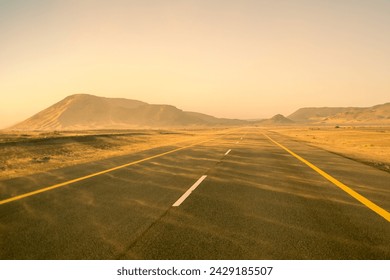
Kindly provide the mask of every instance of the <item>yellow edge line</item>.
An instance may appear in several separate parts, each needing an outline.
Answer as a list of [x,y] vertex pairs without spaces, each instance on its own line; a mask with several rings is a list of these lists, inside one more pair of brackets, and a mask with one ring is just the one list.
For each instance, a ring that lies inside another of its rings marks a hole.
[[[57,184],[37,190],[13,197],[0,201],[0,205],[25,198],[31,196],[44,192],[77,182],[93,177],[107,173],[126,167],[140,163],[169,154],[185,149],[198,145],[211,141],[219,137],[214,138],[199,142],[162,153],[139,160],[118,166],[105,170],[88,175],[71,180],[61,183]],[[229,132],[222,135],[222,136],[228,134],[233,132]],[[237,129],[232,129],[235,130]]]
[[290,150],[284,146],[274,140],[267,135],[263,134],[265,136],[271,141],[275,144],[280,147],[311,168],[328,180],[357,200],[370,209],[385,219],[390,223],[390,213],[358,193],[336,179],[316,166],[295,153]]

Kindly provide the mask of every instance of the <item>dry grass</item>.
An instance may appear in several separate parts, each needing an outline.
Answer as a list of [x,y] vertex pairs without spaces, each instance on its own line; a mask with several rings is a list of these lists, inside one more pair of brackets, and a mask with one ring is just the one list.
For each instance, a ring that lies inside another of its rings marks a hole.
[[0,133],[0,180],[23,176],[27,175],[82,163],[90,162],[101,159],[133,153],[153,148],[170,145],[184,145],[192,143],[224,131],[224,129],[196,129],[192,130],[138,130],[116,131],[94,131],[72,132],[47,132],[10,133],[4,132]]
[[373,165],[383,170],[390,172],[390,127],[333,127],[292,127],[274,128],[271,130],[295,139],[296,139],[344,156],[350,158]]

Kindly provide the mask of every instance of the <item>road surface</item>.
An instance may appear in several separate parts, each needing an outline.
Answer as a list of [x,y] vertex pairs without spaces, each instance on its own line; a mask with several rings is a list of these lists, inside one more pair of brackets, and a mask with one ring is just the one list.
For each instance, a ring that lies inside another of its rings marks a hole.
[[133,154],[14,179],[0,181],[0,259],[390,259],[390,174],[374,168],[259,128],[242,128],[227,134],[216,135],[192,145],[167,146]]

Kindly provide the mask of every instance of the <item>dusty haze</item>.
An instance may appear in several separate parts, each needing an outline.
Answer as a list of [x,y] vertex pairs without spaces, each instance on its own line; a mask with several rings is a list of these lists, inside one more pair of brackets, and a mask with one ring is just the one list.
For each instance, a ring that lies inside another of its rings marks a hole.
[[139,100],[152,104],[171,104],[185,111],[200,112],[218,117],[254,119],[271,117],[279,113],[286,116],[303,107],[367,107],[388,102],[390,87],[388,80],[390,69],[390,38],[388,34],[390,6],[389,1],[315,1],[311,0],[295,1],[135,1],[9,1],[0,3],[1,32],[0,73],[0,128],[12,125],[25,119],[71,94],[82,92],[109,97],[120,97]]

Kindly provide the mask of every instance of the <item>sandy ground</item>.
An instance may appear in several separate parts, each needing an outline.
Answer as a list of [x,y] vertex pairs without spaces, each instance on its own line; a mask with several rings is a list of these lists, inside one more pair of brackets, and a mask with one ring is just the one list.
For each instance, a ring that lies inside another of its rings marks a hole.
[[275,127],[270,130],[292,138],[329,151],[376,167],[385,171],[390,172],[390,127],[355,127],[351,126],[345,127],[337,127],[333,126],[323,127]]
[[121,155],[128,154],[166,145],[175,144],[186,145],[219,132],[226,131],[223,129],[196,129],[192,130],[142,130],[108,131],[58,132],[39,132],[17,133],[8,133],[4,131],[0,133],[0,180],[12,178],[49,170]]
[[[0,180],[22,176],[101,159],[128,154],[166,145],[175,144],[186,145],[225,131],[227,129],[220,128],[214,129],[170,130],[137,130],[62,132],[42,132],[14,133],[0,132]],[[319,127],[305,127],[275,127],[267,129],[289,137],[367,164],[386,171],[390,173],[390,127]]]

